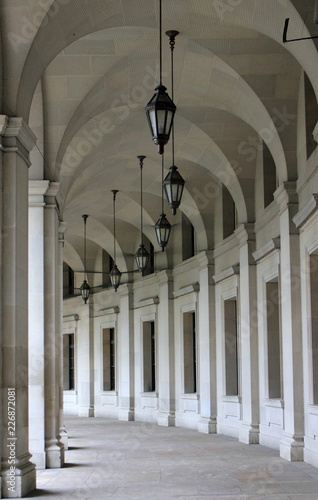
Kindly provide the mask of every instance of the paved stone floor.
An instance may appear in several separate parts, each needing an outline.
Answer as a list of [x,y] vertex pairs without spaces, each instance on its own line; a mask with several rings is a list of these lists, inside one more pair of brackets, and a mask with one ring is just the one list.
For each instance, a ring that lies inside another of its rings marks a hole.
[[61,469],[37,471],[37,484],[38,490],[28,497],[33,498],[51,500],[55,498],[64,499],[90,499],[139,500],[143,499],[178,500],[250,500],[254,499],[305,500],[318,500],[318,469],[302,462],[291,463],[279,458],[278,452],[259,445],[245,445],[232,438],[216,435],[207,435],[186,429],[160,427],[156,425],[133,422],[122,422],[100,418],[74,418],[67,417],[66,422],[69,438],[69,449],[66,453],[66,466]]

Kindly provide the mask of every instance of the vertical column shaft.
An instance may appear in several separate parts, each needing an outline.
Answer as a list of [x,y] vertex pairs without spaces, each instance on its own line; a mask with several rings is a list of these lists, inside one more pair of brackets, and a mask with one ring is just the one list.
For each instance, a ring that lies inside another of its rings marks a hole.
[[1,293],[2,304],[1,325],[2,407],[2,449],[1,492],[3,497],[18,498],[24,496],[35,488],[35,467],[30,461],[28,437],[28,177],[29,153],[35,142],[35,137],[21,118],[8,118],[2,116],[0,120],[2,148],[2,190],[3,194],[2,205],[2,270]]
[[168,426],[175,424],[175,393],[174,358],[173,301],[171,300],[172,290],[172,276],[170,272],[166,271],[162,271],[158,276],[159,282],[159,296],[158,319],[158,333],[157,337],[158,343],[158,385],[159,401],[158,424]]
[[49,186],[49,181],[39,180],[41,181],[29,181],[29,398],[30,402],[29,407],[29,433],[30,451],[32,454],[32,459],[38,469],[46,469],[45,444],[45,411],[44,396],[45,392],[44,381],[44,204],[44,196]]
[[120,296],[120,311],[119,320],[118,343],[118,359],[120,359],[120,364],[119,368],[120,372],[119,379],[119,411],[118,415],[120,420],[134,420],[134,337],[133,322],[132,299],[132,295],[131,286],[122,284],[119,290]]
[[239,241],[240,249],[240,300],[239,304],[240,332],[240,354],[241,376],[241,398],[242,424],[239,430],[239,441],[249,444],[259,443],[259,399],[258,376],[258,336],[257,313],[257,305],[256,294],[257,290],[256,275],[256,266],[252,254],[255,249],[255,238],[254,229],[252,224],[247,224],[237,229],[236,233]]
[[275,193],[275,198],[280,207],[280,226],[281,264],[280,280],[282,328],[283,376],[284,416],[284,435],[280,447],[280,453],[283,458],[292,461],[303,460],[304,434],[303,374],[302,361],[302,339],[301,316],[301,296],[299,232],[292,220],[298,209],[298,201],[296,191],[296,186],[294,182],[285,182]]
[[45,282],[44,293],[45,321],[44,325],[45,347],[45,424],[46,454],[46,464],[48,468],[58,468],[64,465],[64,449],[59,437],[59,412],[60,408],[59,399],[59,386],[61,382],[60,369],[60,351],[61,347],[59,338],[60,318],[59,316],[60,312],[58,305],[59,300],[58,296],[59,292],[58,279],[59,268],[58,263],[58,217],[56,199],[57,192],[59,187],[58,183],[51,183],[45,198],[46,203],[45,207],[44,220],[45,235],[44,238],[44,268]]
[[206,433],[216,433],[216,427],[217,406],[216,387],[216,345],[215,310],[215,287],[211,283],[213,272],[213,266],[211,265],[212,253],[204,252],[200,257],[200,288],[198,313],[198,329],[200,338],[199,345],[199,367],[200,373],[199,380],[200,386],[199,390],[200,398],[200,419],[198,425],[198,431]]

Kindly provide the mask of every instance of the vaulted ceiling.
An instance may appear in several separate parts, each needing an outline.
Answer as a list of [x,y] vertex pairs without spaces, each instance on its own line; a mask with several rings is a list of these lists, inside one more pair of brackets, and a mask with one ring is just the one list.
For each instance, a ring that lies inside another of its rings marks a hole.
[[[37,147],[33,152],[30,179],[45,179],[60,183],[59,200],[61,217],[67,224],[65,260],[74,267],[80,265],[82,250],[82,213],[90,214],[87,229],[91,256],[101,246],[112,255],[112,189],[117,189],[118,246],[125,268],[132,263],[124,255],[130,256],[137,250],[140,225],[140,175],[138,155],[144,155],[144,232],[157,248],[153,227],[161,211],[161,158],[150,136],[144,108],[152,96],[159,77],[158,67],[159,61],[158,0],[1,0],[2,58],[3,56],[2,112],[8,115],[23,116],[38,138]],[[318,93],[318,58],[314,41],[283,44],[282,37],[285,19],[290,18],[288,37],[302,37],[318,34],[314,18],[314,1],[306,0],[163,0],[163,31],[174,29],[179,31],[174,52],[174,100],[177,106],[175,122],[175,160],[180,172],[187,182],[181,208],[191,221],[197,233],[197,250],[213,247],[214,204],[220,184],[225,184],[235,201],[239,222],[254,222],[254,194],[257,148],[260,138],[266,143],[275,163],[279,182],[297,179],[297,153],[296,149],[297,107],[302,71],[306,71],[317,97]],[[171,92],[169,39],[163,34],[163,82]],[[167,145],[165,156],[166,170],[171,164],[171,146]],[[181,218],[166,212],[171,223],[178,224]]]

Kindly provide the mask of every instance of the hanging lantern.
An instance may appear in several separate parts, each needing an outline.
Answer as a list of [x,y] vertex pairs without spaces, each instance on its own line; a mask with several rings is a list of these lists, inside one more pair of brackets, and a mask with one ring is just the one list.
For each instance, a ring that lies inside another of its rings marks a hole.
[[145,108],[148,121],[154,143],[158,145],[158,150],[159,154],[163,154],[164,150],[164,146],[168,143],[173,122],[176,106],[166,92],[166,87],[161,84],[155,88],[156,92]]
[[118,286],[119,288],[122,273],[119,270],[116,264],[116,228],[115,209],[116,195],[118,192],[118,190],[112,190],[113,196],[113,245],[114,263],[111,271],[109,275],[111,283],[115,291],[116,293],[117,291]]
[[150,255],[144,246],[143,241],[143,186],[142,179],[143,161],[146,157],[141,155],[137,157],[140,163],[140,205],[141,209],[140,218],[140,244],[139,248],[135,254],[136,263],[139,271],[142,273],[147,269],[150,258]]
[[139,247],[139,248],[135,254],[135,258],[137,266],[139,271],[143,273],[147,268],[149,263],[150,258],[150,254],[149,253],[146,249],[142,243]]
[[82,215],[83,220],[84,224],[84,279],[82,284],[80,288],[82,298],[85,304],[86,304],[89,297],[90,292],[90,288],[87,282],[86,277],[86,227],[88,215],[84,214],[86,215]]
[[159,218],[156,224],[155,225],[155,230],[158,243],[161,247],[163,252],[165,250],[164,249],[168,243],[170,235],[171,230],[171,226],[164,213],[162,213]]
[[159,0],[159,77],[160,81],[158,86],[155,89],[155,93],[145,108],[147,117],[153,140],[158,146],[159,155],[164,153],[164,146],[169,140],[171,130],[176,109],[176,107],[172,100],[166,92],[167,88],[162,83],[162,0]]
[[90,291],[90,287],[87,282],[88,281],[84,280],[80,288],[82,298],[85,304],[86,304],[87,301],[89,297]]
[[114,265],[109,275],[111,284],[115,291],[116,293],[118,288],[120,284],[121,278],[122,273],[119,270],[117,266],[118,265]]
[[174,215],[176,214],[176,210],[179,206],[181,202],[182,195],[185,182],[184,180],[178,171],[177,167],[174,165],[170,167],[169,172],[163,182],[164,189],[168,203]]

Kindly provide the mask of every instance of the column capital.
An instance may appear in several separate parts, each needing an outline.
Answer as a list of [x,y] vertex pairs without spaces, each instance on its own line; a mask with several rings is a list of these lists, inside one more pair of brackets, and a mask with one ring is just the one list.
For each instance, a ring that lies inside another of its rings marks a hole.
[[67,229],[67,223],[63,221],[59,221],[58,234],[58,239],[59,243],[61,243],[64,247],[65,233]]
[[171,270],[167,269],[159,272],[157,275],[159,286],[166,284],[173,281],[173,273]]
[[296,181],[286,181],[281,184],[274,193],[274,199],[278,204],[280,208],[280,213],[287,209],[291,205],[298,205],[298,199]]
[[47,190],[45,194],[45,208],[48,209],[56,209],[58,214],[60,215],[60,209],[58,199],[60,184],[59,182],[50,182]]
[[240,247],[245,244],[249,242],[255,242],[256,238],[255,234],[255,230],[254,223],[246,223],[238,226],[239,227],[235,230],[235,234],[238,241]]
[[44,197],[49,187],[49,181],[47,180],[30,180],[29,183],[29,207],[42,207],[45,205],[44,201]]
[[208,250],[206,250],[201,252],[196,256],[199,266],[199,270],[201,270],[210,266],[214,265],[214,251]]
[[60,183],[58,182],[50,182],[46,193],[44,194],[48,197],[56,197],[59,191],[60,185]]
[[131,283],[124,283],[120,285],[117,292],[120,296],[121,299],[123,297],[129,295],[133,292],[133,284]]
[[30,165],[29,154],[35,146],[37,139],[31,129],[21,117],[9,117],[4,115],[0,115],[0,134],[2,137],[2,148],[4,152],[18,152],[24,159],[29,167]]
[[297,228],[293,219],[298,211],[298,196],[296,188],[296,181],[289,181],[283,183],[274,193],[274,198],[277,203],[279,207],[279,214],[280,216],[288,210],[289,234],[299,234],[299,229]]

